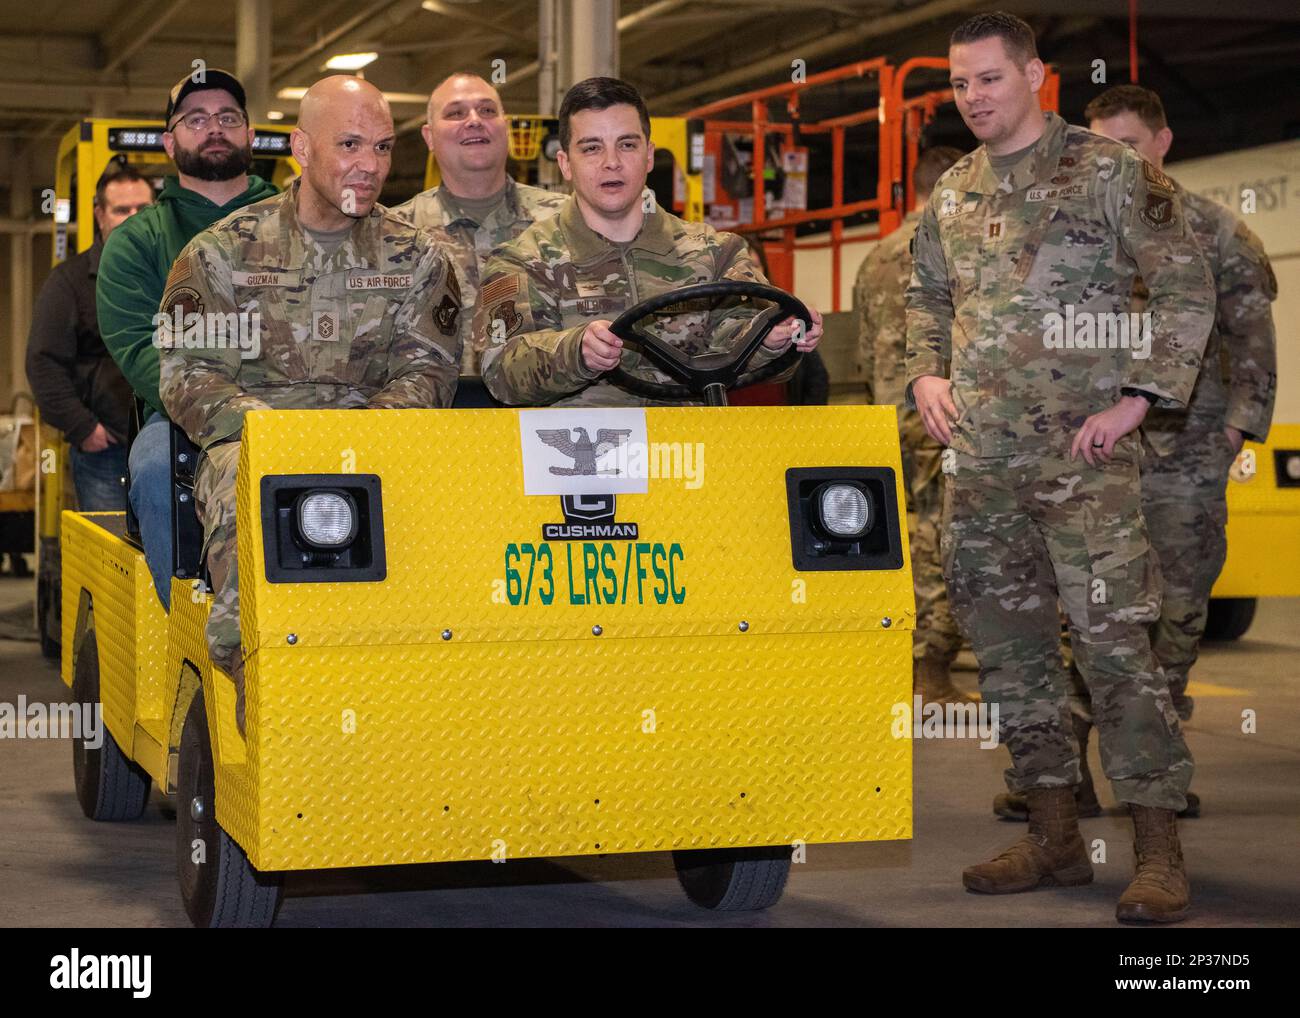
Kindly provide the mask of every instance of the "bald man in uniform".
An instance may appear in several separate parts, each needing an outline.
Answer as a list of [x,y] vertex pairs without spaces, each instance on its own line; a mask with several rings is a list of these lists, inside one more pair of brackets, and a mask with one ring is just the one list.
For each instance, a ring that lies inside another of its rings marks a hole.
[[[393,208],[393,212],[420,227],[445,228],[454,243],[453,256],[466,307],[475,306],[484,262],[493,249],[515,238],[535,222],[550,218],[564,203],[567,195],[517,183],[506,174],[509,126],[498,91],[478,75],[455,72],[438,85],[431,94],[421,135],[436,159],[442,183]],[[472,313],[461,316],[462,375],[479,376],[482,351],[472,343]]]
[[[236,684],[237,722],[244,729],[244,657],[256,648],[240,642],[235,485],[244,413],[258,408],[444,408],[452,403],[458,378],[460,293],[444,235],[416,228],[376,203],[391,165],[394,130],[388,103],[374,86],[352,76],[334,76],[318,82],[304,96],[290,146],[304,172],[283,194],[241,209],[194,238],[174,263],[156,321],[161,349],[160,392],[168,414],[202,450],[194,496],[203,525],[213,592],[207,635],[212,662]],[[241,330],[238,337],[217,335],[213,321],[237,314]]]

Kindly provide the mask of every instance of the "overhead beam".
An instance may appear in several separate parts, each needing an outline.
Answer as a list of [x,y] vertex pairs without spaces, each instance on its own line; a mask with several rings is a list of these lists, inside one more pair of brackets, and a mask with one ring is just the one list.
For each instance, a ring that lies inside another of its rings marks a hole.
[[682,106],[695,97],[752,82],[756,79],[781,73],[788,74],[793,60],[801,59],[809,63],[819,58],[867,41],[896,33],[921,23],[964,11],[975,5],[975,0],[933,0],[900,13],[874,18],[858,28],[838,33],[817,42],[814,37],[770,57],[656,96],[648,97],[659,110],[670,111]]

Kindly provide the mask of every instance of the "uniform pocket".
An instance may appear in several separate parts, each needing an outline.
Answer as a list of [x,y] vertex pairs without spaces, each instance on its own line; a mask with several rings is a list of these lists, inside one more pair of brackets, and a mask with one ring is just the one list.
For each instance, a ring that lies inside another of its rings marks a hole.
[[1146,626],[1156,621],[1160,616],[1162,583],[1157,559],[1144,534],[1124,537],[1111,533],[1090,533],[1084,536],[1090,559],[1086,608],[1089,632],[1093,643],[1103,643],[1128,638],[1134,626]]

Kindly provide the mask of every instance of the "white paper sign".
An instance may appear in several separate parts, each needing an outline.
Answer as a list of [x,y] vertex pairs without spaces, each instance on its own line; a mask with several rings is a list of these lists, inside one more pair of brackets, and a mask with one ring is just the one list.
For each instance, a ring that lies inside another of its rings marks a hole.
[[648,442],[644,408],[601,409],[579,408],[556,408],[519,411],[519,419],[525,495],[612,494],[634,494],[648,492],[648,473],[637,469],[637,463],[644,463]]

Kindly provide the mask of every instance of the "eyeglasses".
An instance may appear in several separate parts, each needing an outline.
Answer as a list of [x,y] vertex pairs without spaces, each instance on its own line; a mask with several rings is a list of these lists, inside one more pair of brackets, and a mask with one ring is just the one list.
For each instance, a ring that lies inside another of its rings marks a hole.
[[224,111],[216,114],[209,114],[201,112],[195,112],[179,119],[169,130],[174,130],[176,124],[184,124],[187,129],[195,133],[203,131],[208,125],[210,120],[215,119],[220,128],[227,130],[245,126],[246,120],[242,113],[230,111]]

